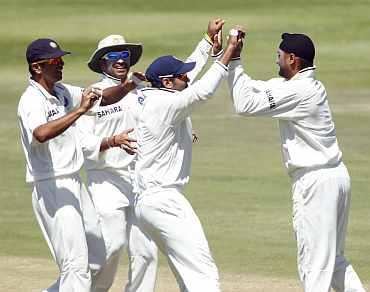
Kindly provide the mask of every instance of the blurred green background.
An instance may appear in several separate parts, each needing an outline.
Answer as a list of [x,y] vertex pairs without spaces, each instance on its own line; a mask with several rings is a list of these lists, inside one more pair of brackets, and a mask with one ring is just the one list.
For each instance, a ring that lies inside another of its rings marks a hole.
[[[24,156],[20,144],[16,115],[18,99],[27,85],[27,67],[24,56],[26,46],[36,38],[49,37],[58,41],[64,49],[72,51],[72,55],[65,58],[64,82],[84,86],[96,81],[99,77],[88,69],[86,64],[98,41],[109,34],[123,34],[128,41],[144,43],[144,51],[141,62],[132,69],[143,71],[150,62],[159,55],[172,54],[185,59],[201,38],[211,18],[220,17],[226,19],[225,32],[235,23],[247,26],[248,34],[242,57],[247,72],[256,79],[268,79],[277,75],[276,50],[282,32],[304,32],[311,36],[316,46],[317,77],[326,85],[337,129],[338,139],[352,178],[352,204],[347,242],[347,255],[365,283],[370,281],[370,256],[369,252],[370,232],[370,170],[370,98],[370,1],[332,1],[274,0],[184,1],[129,1],[68,0],[62,1],[26,0],[0,1],[0,91],[0,159],[1,163],[0,190],[0,256],[49,257],[49,252],[34,218],[31,203],[31,187],[25,184]],[[209,103],[196,110],[193,116],[193,124],[201,140],[194,147],[192,177],[186,193],[203,224],[212,250],[221,273],[256,274],[296,278],[295,242],[292,230],[290,182],[281,162],[279,134],[276,121],[268,119],[240,118],[234,115],[227,88],[224,84]]]

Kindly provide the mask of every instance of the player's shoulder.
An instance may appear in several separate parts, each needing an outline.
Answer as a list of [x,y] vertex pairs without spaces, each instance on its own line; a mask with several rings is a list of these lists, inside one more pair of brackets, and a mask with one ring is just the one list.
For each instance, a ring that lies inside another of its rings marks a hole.
[[41,92],[33,86],[29,85],[22,94],[19,100],[18,107],[18,113],[20,109],[24,108],[26,109],[33,105],[33,104],[41,102],[45,99],[44,98]]
[[107,78],[104,78],[100,80],[99,81],[94,83],[89,86],[89,87],[100,88],[98,89],[103,89],[117,85],[118,84],[116,84],[112,82]]
[[177,91],[172,90],[163,88],[155,88],[149,87],[141,90],[144,100],[144,104],[149,104],[153,106],[159,107],[160,106],[164,107],[166,104],[171,103],[172,100],[173,102],[173,98]]
[[28,86],[22,94],[20,98],[18,103],[17,112],[18,116],[26,115],[30,112],[37,108],[43,107],[45,103],[45,98],[44,96],[39,90],[32,86]]
[[156,115],[160,113],[161,112],[166,112],[173,102],[174,98],[174,95],[176,95],[176,91],[162,88],[147,88],[143,90],[140,91],[143,93],[144,102],[143,103],[143,108],[144,112],[151,113]]
[[59,82],[54,85],[54,89],[61,92],[62,93],[72,94],[76,92],[81,92],[85,89],[82,87],[73,85],[65,83],[64,83]]
[[140,90],[143,94],[145,96],[151,96],[164,97],[173,96],[171,95],[176,94],[177,91],[169,89],[163,88],[158,88],[148,87]]
[[279,77],[275,77],[273,78],[272,78],[268,80],[267,81],[268,84],[271,85],[280,85],[284,83],[286,81],[285,78]]

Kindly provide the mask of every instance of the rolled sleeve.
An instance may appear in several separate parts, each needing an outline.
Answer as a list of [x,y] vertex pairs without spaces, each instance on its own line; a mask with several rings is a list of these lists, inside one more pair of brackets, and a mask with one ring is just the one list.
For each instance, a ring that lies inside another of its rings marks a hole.
[[78,140],[79,140],[84,156],[86,160],[99,161],[100,148],[103,138],[98,136],[93,133],[92,129],[94,129],[94,121],[95,117],[91,116],[81,116],[77,123],[76,122],[77,128]]

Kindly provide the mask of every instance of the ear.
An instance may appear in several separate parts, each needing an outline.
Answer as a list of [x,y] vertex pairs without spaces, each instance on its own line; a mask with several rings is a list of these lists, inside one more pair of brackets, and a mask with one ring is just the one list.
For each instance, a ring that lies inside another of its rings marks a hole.
[[297,58],[298,59],[294,53],[289,53],[288,56],[288,61],[290,65],[291,65],[297,62]]
[[37,74],[41,74],[42,72],[42,66],[41,68],[40,64],[31,64],[31,70]]
[[102,70],[102,71],[106,72],[107,66],[107,65],[105,61],[106,60],[100,59],[99,61],[99,65]]
[[172,78],[162,78],[161,81],[162,79],[162,83],[164,87],[169,89],[173,89],[173,85],[174,86]]

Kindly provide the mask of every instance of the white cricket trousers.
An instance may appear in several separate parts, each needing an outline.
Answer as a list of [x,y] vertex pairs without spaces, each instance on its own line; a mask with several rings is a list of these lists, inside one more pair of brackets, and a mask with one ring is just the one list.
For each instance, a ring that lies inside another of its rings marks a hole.
[[154,190],[147,190],[137,197],[135,204],[135,214],[141,228],[154,240],[161,251],[165,254],[182,292],[220,292],[218,271],[210,251],[209,246],[200,222],[198,218],[190,204],[182,194],[177,189],[161,188]]
[[365,292],[360,280],[353,268],[344,256],[344,250],[350,203],[350,178],[345,166],[342,162],[338,167],[307,171],[296,171],[293,176],[293,225],[297,242],[297,260],[299,276],[306,292],[329,292],[331,287],[338,292]]
[[[121,173],[114,170],[105,169],[101,170],[90,170],[87,172],[88,184],[88,188],[91,194],[98,216],[102,231],[105,250],[102,255],[105,255],[101,264],[102,268],[92,279],[93,284],[92,292],[107,292],[112,285],[117,271],[121,252],[126,248],[128,253],[129,261],[128,277],[125,289],[126,292],[149,292],[154,291],[156,282],[158,256],[157,247],[154,242],[143,233],[137,225],[134,218],[132,205],[134,198],[131,181],[129,174],[122,171]],[[90,253],[97,253],[102,251],[90,249]]]
[[[88,245],[96,245],[96,247],[104,248],[100,245],[101,239],[101,234],[98,225],[97,217],[91,199],[84,186],[81,182],[78,174],[71,175],[39,181],[33,183],[32,203],[36,218],[41,228],[43,235],[46,240],[53,257],[59,267],[60,273],[59,280],[45,291],[52,292],[56,291],[63,292],[90,292],[91,286],[91,278],[89,266],[89,262]],[[93,267],[99,269],[98,264],[101,260],[93,256],[89,259]]]

